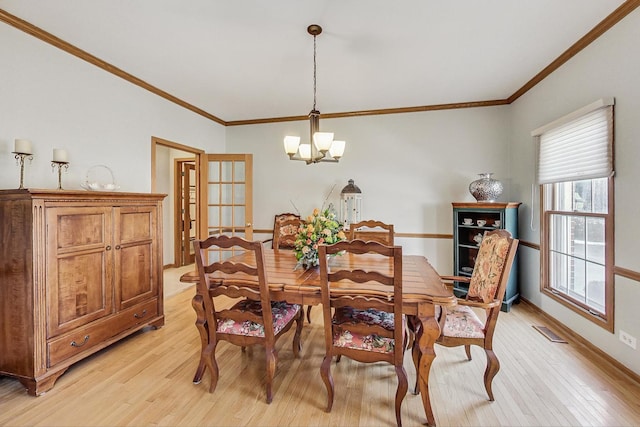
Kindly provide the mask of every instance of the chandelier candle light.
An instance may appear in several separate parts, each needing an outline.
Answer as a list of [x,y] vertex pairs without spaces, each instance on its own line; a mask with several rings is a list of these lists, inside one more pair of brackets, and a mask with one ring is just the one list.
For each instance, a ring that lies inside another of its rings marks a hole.
[[300,136],[285,136],[284,141],[284,148],[290,160],[301,160],[309,164],[321,162],[338,162],[344,153],[345,145],[345,141],[341,140],[333,140],[334,133],[330,132],[321,132],[319,124],[320,114],[316,107],[316,36],[322,33],[322,28],[316,24],[312,24],[307,28],[307,32],[313,36],[314,42],[313,65],[313,108],[309,114],[310,126],[310,142],[307,144],[300,144]]

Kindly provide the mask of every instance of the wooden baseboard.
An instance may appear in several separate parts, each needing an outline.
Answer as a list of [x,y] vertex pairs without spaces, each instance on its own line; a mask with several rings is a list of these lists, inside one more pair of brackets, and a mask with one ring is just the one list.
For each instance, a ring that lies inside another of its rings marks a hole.
[[564,337],[572,341],[576,344],[580,345],[595,353],[597,356],[617,369],[622,373],[640,385],[640,375],[631,370],[615,359],[572,330],[562,323],[542,310],[537,306],[521,296],[520,301],[525,304],[527,308],[544,318],[550,325],[558,330],[561,330]]

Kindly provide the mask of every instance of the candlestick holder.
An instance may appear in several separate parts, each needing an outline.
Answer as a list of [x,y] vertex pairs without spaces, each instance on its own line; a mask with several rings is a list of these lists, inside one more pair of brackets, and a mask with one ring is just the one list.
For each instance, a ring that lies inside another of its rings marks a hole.
[[61,175],[62,177],[62,170],[63,168],[66,172],[68,170],[69,166],[69,162],[57,161],[53,160],[55,161],[51,161],[52,172],[53,170],[54,172],[57,168],[58,176],[58,190],[62,190]]
[[11,153],[15,155],[16,163],[16,164],[20,166],[20,180],[19,189],[24,189],[24,169],[25,159],[27,159],[31,162],[33,159],[33,155],[30,153],[13,152]]

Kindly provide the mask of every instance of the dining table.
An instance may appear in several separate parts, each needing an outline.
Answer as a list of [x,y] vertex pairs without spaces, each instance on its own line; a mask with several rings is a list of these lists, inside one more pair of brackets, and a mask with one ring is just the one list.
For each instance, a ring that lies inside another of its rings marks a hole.
[[[448,307],[456,305],[456,299],[451,289],[447,288],[436,271],[424,256],[416,255],[403,255],[402,260],[403,314],[407,316],[408,322],[414,334],[414,339],[417,344],[412,355],[418,373],[417,386],[413,393],[420,393],[428,425],[435,426],[435,421],[429,397],[429,377],[431,366],[436,356],[434,349],[434,345],[441,332],[436,316],[439,307]],[[293,251],[263,248],[267,281],[269,286],[271,299],[304,305],[317,305],[321,303],[320,280],[319,267],[305,269],[297,267],[297,262]],[[372,254],[360,255],[348,254],[331,258],[329,268],[357,268],[389,274],[392,270],[392,265],[387,258]],[[210,280],[211,286],[219,286],[237,279],[219,272],[211,274]],[[231,256],[234,262],[254,263],[252,252],[242,252]],[[199,278],[197,270],[181,275],[181,282],[197,282]],[[196,292],[191,304],[203,310],[202,299],[209,296],[200,295]],[[202,360],[195,375],[201,377],[204,371],[204,365]],[[199,329],[201,336],[208,336],[205,329],[200,324]]]

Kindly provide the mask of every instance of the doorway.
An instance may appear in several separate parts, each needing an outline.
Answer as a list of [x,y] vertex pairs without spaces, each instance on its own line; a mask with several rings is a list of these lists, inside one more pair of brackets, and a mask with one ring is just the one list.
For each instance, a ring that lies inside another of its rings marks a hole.
[[[176,247],[181,248],[183,243],[182,237],[180,215],[176,214],[176,200],[183,200],[183,193],[176,190],[176,180],[181,175],[176,173],[174,159],[179,159],[190,162],[194,165],[195,178],[193,182],[195,186],[195,214],[192,218],[195,226],[200,224],[201,205],[198,179],[200,160],[205,151],[192,147],[152,136],[151,153],[151,164],[152,180],[151,191],[155,193],[164,193],[168,195],[163,202],[163,268],[177,267],[183,264],[180,250],[176,250]],[[193,231],[197,233],[197,228]]]
[[[201,150],[152,136],[152,192],[168,193],[163,205],[163,256],[165,268],[182,266],[185,261],[182,254],[190,248],[192,238],[205,238],[210,235],[223,233],[242,237],[248,240],[253,239],[253,210],[252,199],[253,163],[251,154],[207,154]],[[183,218],[182,207],[178,210],[175,206],[177,199],[186,212]],[[184,165],[177,169],[173,159],[180,160]],[[176,183],[185,170],[185,182]],[[220,253],[222,257],[229,255]]]

